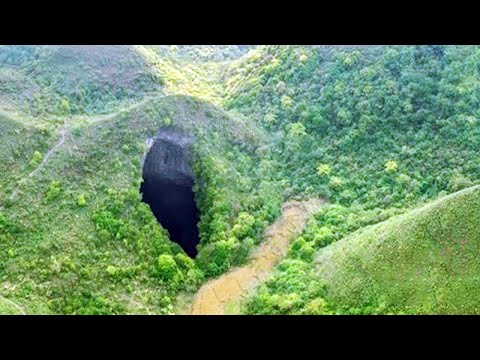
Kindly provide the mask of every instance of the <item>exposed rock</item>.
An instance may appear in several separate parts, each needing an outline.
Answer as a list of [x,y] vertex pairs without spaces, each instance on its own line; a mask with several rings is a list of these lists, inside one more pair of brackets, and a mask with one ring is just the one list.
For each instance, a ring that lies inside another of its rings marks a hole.
[[199,235],[197,225],[199,221],[199,213],[195,203],[193,188],[194,178],[190,164],[190,148],[193,138],[174,130],[167,128],[161,130],[154,140],[145,160],[143,172],[144,182],[141,189],[144,201],[149,204],[156,218],[169,233],[171,240],[179,244],[189,256],[193,257],[197,255],[196,245],[199,241]]

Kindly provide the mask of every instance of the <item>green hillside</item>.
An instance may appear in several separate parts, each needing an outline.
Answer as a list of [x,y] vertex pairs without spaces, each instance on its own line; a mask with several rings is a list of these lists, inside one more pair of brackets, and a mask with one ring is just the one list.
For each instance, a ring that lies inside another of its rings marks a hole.
[[[346,47],[267,46],[258,48],[236,62],[231,68],[228,80],[229,90],[225,103],[226,107],[240,111],[267,129],[271,139],[271,155],[281,166],[280,175],[289,182],[289,192],[325,196],[346,205],[357,204],[373,207],[412,206],[420,199],[424,200],[435,197],[440,191],[458,190],[454,183],[462,177],[466,182],[479,180],[479,159],[480,134],[478,106],[480,100],[477,65],[480,54],[478,47]],[[385,171],[388,162],[394,166],[391,171]]]
[[[479,183],[479,138],[478,105],[480,99],[478,89],[478,47],[435,46],[357,47],[264,46],[256,49],[232,64],[227,84],[229,91],[224,104],[228,108],[240,111],[264,128],[271,138],[268,156],[278,163],[279,175],[287,184],[285,196],[299,195],[303,197],[327,196],[332,204],[317,215],[303,236],[295,241],[288,257],[280,266],[271,283],[260,289],[245,309],[250,313],[293,313],[305,298],[322,298],[322,284],[315,279],[298,281],[297,275],[311,272],[315,252],[356,230],[445,195]],[[316,312],[314,303],[311,308],[303,309],[304,313]]]
[[[475,257],[478,252],[478,189],[456,193],[480,183],[480,48],[476,46],[357,46],[201,45],[7,46],[0,47],[0,312],[79,314],[172,313],[179,294],[193,296],[204,283],[244,263],[263,240],[262,232],[280,216],[282,205],[293,200],[326,199],[328,204],[314,215],[269,280],[255,289],[241,309],[250,314],[400,313],[478,313]],[[156,219],[141,197],[142,167],[149,143],[161,129],[173,129],[194,136],[192,170],[195,176],[195,201],[200,212],[198,256],[191,260]]]
[[[13,149],[14,145],[23,143],[20,137],[12,139],[7,151],[1,153],[5,173],[19,171],[17,183],[13,177],[4,190],[5,206],[0,211],[0,270],[3,296],[21,305],[27,313],[150,313],[169,312],[175,293],[182,289],[193,287],[206,276],[211,276],[242,260],[254,242],[241,243],[230,234],[227,241],[225,232],[235,225],[244,227],[243,233],[257,238],[263,226],[275,216],[281,203],[270,200],[273,188],[263,192],[250,190],[254,183],[268,189],[268,179],[256,180],[254,146],[261,140],[241,118],[232,118],[220,110],[191,98],[171,96],[147,103],[138,108],[92,122],[78,123],[67,128],[65,143],[42,165],[47,146],[41,147],[39,139],[31,149]],[[217,184],[214,190],[199,184],[197,189],[199,206],[203,211],[201,234],[203,240],[196,263],[188,259],[177,245],[169,241],[165,232],[158,224],[147,206],[140,201],[141,161],[147,139],[154,136],[162,125],[192,131],[197,135],[197,147],[195,153],[199,160],[194,167],[200,179]],[[178,265],[174,278],[164,278],[155,265],[159,255],[173,256]],[[254,221],[242,225],[244,209],[250,209],[255,216]],[[237,210],[221,213],[215,210],[233,207],[234,202]],[[57,132],[55,140],[49,139],[53,147],[60,137]],[[25,176],[30,171],[36,171],[34,176]],[[34,150],[42,153],[37,159]],[[13,124],[8,118],[4,124]],[[213,135],[216,142],[209,141]],[[227,182],[224,173],[229,173]]]
[[21,111],[34,116],[49,116],[54,115],[65,116],[85,113],[90,115],[115,111],[122,103],[140,100],[147,95],[161,91],[162,79],[158,78],[132,46],[0,46],[0,105],[10,111]]
[[[377,225],[365,227],[320,251],[311,266],[297,266],[297,272],[290,270],[288,276],[281,270],[248,305],[248,312],[327,313],[354,314],[479,314],[480,284],[478,256],[480,249],[480,187],[476,186],[442,198],[427,205],[390,219]],[[298,284],[305,284],[303,290]],[[287,281],[292,286],[286,287]]]

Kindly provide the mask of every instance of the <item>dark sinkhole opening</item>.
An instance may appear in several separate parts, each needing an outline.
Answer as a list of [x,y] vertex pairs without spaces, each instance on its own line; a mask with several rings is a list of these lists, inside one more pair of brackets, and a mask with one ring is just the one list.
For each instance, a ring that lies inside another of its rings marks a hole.
[[189,164],[188,145],[180,135],[172,133],[168,133],[157,139],[146,156],[143,172],[143,182],[140,190],[142,194],[144,202],[148,204],[159,223],[169,232],[170,239],[180,245],[188,256],[195,258],[198,253],[196,247],[199,242],[199,233],[197,225],[199,221],[199,213],[195,201],[195,195],[193,191],[194,178]]

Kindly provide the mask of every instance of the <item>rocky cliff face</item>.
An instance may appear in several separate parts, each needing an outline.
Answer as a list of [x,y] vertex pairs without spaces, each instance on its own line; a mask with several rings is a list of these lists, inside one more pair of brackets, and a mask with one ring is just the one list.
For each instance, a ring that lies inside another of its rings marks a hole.
[[169,232],[171,240],[179,244],[189,256],[195,257],[197,253],[196,246],[199,241],[199,237],[197,225],[199,221],[199,214],[195,202],[193,190],[194,178],[190,165],[190,146],[193,140],[192,138],[170,129],[163,129],[153,141],[153,144],[146,157],[143,172],[144,182],[141,189],[144,202],[148,203],[159,222]]
[[147,177],[158,177],[164,181],[168,181],[187,186],[193,186],[193,174],[190,165],[190,147],[193,139],[177,131],[168,129],[161,129],[157,137],[153,139],[153,143],[146,157],[144,165],[143,174],[144,179]]

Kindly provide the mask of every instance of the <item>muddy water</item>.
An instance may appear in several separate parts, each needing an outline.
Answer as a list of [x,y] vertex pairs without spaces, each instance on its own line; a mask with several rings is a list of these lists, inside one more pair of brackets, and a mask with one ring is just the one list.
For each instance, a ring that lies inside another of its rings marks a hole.
[[265,239],[261,246],[253,254],[248,264],[242,267],[234,269],[221,277],[211,281],[202,286],[196,295],[190,308],[184,313],[195,315],[211,315],[234,314],[238,313],[240,301],[260,282],[264,281],[278,263],[285,255],[291,241],[297,237],[303,229],[310,216],[320,208],[324,201],[316,199],[302,202],[292,201],[283,206],[281,217],[265,231]]

